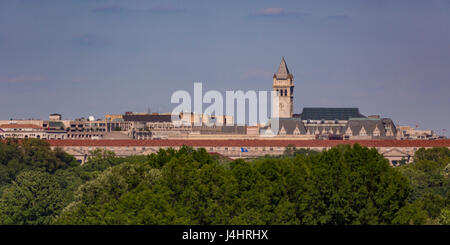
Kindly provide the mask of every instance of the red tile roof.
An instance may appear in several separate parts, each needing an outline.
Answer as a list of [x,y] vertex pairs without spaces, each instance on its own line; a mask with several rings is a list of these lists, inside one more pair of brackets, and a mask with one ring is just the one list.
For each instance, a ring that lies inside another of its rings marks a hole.
[[352,145],[357,143],[363,146],[372,147],[438,147],[442,146],[446,147],[450,147],[450,139],[436,140],[283,140],[276,139],[272,140],[48,140],[51,146],[118,146],[138,146],[142,147],[151,146],[173,147],[187,145],[187,146],[200,147],[226,146],[231,147],[285,147],[291,144],[297,147],[332,147],[341,144],[348,144]]
[[0,128],[29,128],[40,129],[41,127],[37,125],[31,124],[17,124],[13,123],[15,124],[4,124],[0,125]]

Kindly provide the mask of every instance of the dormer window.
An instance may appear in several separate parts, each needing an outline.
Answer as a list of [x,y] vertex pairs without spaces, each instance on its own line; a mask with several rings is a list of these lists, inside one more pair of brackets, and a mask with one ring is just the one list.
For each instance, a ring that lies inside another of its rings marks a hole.
[[283,125],[279,133],[281,135],[286,135],[286,131]]
[[297,125],[293,133],[295,135],[300,135],[300,131]]
[[378,127],[377,125],[373,132],[373,136],[380,136],[380,129],[379,131]]
[[345,133],[345,135],[351,136],[352,135],[352,131],[350,127],[348,127]]
[[367,133],[364,127],[365,126],[363,126],[360,131],[359,134],[361,136],[367,136]]
[[317,127],[314,133],[315,135],[319,135],[320,133],[319,129],[317,128],[319,127]]

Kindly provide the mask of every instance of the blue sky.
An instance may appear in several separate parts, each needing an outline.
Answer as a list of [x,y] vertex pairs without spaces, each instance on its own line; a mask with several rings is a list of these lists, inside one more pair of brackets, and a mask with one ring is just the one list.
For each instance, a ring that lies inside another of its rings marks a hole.
[[290,70],[295,75],[295,113],[307,106],[358,107],[364,115],[378,114],[392,118],[397,124],[418,125],[422,129],[433,129],[442,135],[442,129],[450,130],[450,0],[421,1],[409,0],[281,1],[255,0],[226,1],[166,0],[156,1],[136,0],[0,0],[0,118],[47,118],[49,113],[62,112],[64,119],[93,115],[101,118],[104,114],[131,111],[170,111],[176,106],[170,103],[170,95],[177,89],[192,91],[194,82],[202,82],[205,90],[270,90],[273,76],[283,55]]

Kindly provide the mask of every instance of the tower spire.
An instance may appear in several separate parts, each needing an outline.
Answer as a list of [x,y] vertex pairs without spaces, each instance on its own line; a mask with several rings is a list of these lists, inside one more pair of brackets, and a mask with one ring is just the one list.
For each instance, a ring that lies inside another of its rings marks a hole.
[[276,78],[279,79],[288,79],[288,78],[290,75],[290,73],[285,61],[284,56],[283,56],[278,69],[277,73],[275,75]]
[[291,118],[293,115],[293,94],[294,88],[293,79],[293,75],[290,73],[283,55],[277,72],[273,75],[273,89],[279,96],[278,101],[278,105],[273,105],[273,108],[279,107],[279,118]]

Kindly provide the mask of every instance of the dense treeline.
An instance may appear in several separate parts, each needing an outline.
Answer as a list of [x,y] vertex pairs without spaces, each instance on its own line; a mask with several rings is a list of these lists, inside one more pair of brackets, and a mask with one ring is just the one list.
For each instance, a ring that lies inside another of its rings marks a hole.
[[0,224],[7,224],[450,224],[450,194],[449,190],[450,150],[446,148],[420,149],[416,154],[414,163],[394,168],[375,150],[358,146],[339,146],[321,153],[287,147],[285,156],[256,159],[247,161],[241,160],[228,161],[208,154],[204,149],[195,150],[186,146],[177,151],[172,149],[160,150],[157,154],[121,158],[108,151],[94,151],[86,164],[80,166],[73,157],[57,149],[51,150],[47,142],[31,139],[20,142],[10,140],[0,144]]
[[408,207],[404,209],[403,220],[398,221],[405,222],[408,214],[413,215],[416,223],[439,224],[445,224],[450,225],[450,150],[443,147],[441,148],[419,149],[414,155],[415,163],[404,165],[398,168],[401,173],[407,177],[412,188],[410,194]]

